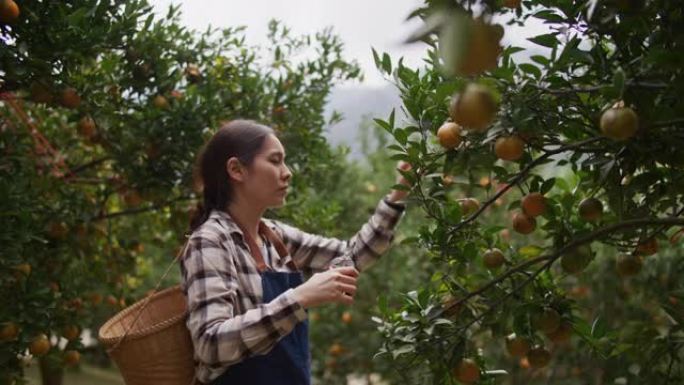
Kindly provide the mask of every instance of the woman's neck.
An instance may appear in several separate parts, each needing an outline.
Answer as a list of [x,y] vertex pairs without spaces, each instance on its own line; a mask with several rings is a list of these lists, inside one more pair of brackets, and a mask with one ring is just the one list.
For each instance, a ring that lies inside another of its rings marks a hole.
[[237,197],[228,206],[227,210],[230,215],[236,222],[240,226],[242,231],[247,232],[257,243],[259,238],[258,231],[260,221],[265,210],[255,210],[253,206],[241,199]]

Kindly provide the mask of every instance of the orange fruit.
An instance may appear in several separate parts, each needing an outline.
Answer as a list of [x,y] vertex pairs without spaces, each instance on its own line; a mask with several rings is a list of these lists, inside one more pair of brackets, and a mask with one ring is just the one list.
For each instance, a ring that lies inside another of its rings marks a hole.
[[481,74],[482,72],[493,69],[497,66],[498,57],[502,50],[499,42],[503,35],[502,27],[498,25],[490,25],[485,23],[480,19],[475,19],[467,32],[467,40],[464,46],[464,54],[459,62],[455,72],[458,74],[468,76]]
[[22,263],[15,266],[14,265],[14,269],[20,272],[25,276],[27,276],[31,274],[32,269],[30,264],[26,263]]
[[467,216],[472,214],[476,212],[480,207],[480,203],[477,199],[473,198],[467,198],[459,200],[459,202],[463,216]]
[[71,367],[77,365],[80,361],[80,354],[78,351],[74,350],[68,350],[64,352],[63,359],[65,366]]
[[543,214],[546,210],[546,199],[541,193],[537,192],[533,192],[528,194],[522,199],[521,204],[522,209],[525,214],[531,217],[535,217]]
[[542,368],[548,365],[551,359],[551,353],[542,346],[536,346],[528,352],[527,357],[530,367],[537,369],[538,368]]
[[76,325],[68,325],[66,326],[65,326],[62,333],[63,337],[70,341],[76,339],[80,337],[80,328]]
[[137,206],[138,206],[143,203],[143,199],[139,192],[137,190],[133,189],[124,189],[123,194],[122,193],[125,204],[132,207]]
[[576,274],[584,270],[588,266],[592,259],[592,251],[588,245],[581,245],[571,250],[570,250],[561,256],[561,266],[563,270],[567,273],[572,274]]
[[522,357],[526,356],[531,347],[529,340],[523,337],[517,335],[514,333],[506,337],[506,349],[509,355],[513,357]]
[[494,151],[496,156],[500,159],[509,161],[513,161],[517,160],[521,158],[524,152],[524,147],[525,143],[520,137],[516,135],[508,136],[499,137],[496,141],[494,147]]
[[61,93],[60,102],[65,108],[75,109],[79,107],[81,102],[81,98],[76,89],[71,87],[64,88]]
[[496,247],[492,249],[488,249],[483,255],[483,262],[486,268],[493,270],[498,268],[503,265],[505,261],[505,257],[502,251]]
[[486,87],[473,83],[469,83],[462,92],[454,95],[451,100],[449,111],[451,117],[454,122],[470,130],[477,132],[485,132],[495,117],[498,107],[497,103],[492,94]]
[[523,234],[528,234],[534,231],[536,227],[536,221],[534,217],[531,217],[522,212],[515,212],[513,219],[513,227],[516,232]]
[[528,358],[525,356],[526,357],[522,357],[519,362],[520,367],[524,369],[528,369],[530,368],[530,364]]
[[30,86],[30,94],[31,100],[37,103],[44,103],[48,104],[52,102],[53,96],[51,90],[41,82],[32,82]]
[[59,221],[51,221],[48,226],[48,233],[49,237],[55,240],[61,240],[65,239],[68,233],[68,229],[67,225],[63,222]]
[[533,314],[531,321],[534,328],[548,334],[555,332],[559,328],[561,321],[561,317],[559,313],[554,309],[549,307],[545,307],[542,312]]
[[30,341],[29,347],[29,351],[32,355],[37,356],[41,356],[45,354],[50,350],[51,346],[49,340],[45,334],[39,334]]
[[330,347],[328,351],[329,354],[335,356],[337,356],[343,353],[344,349],[342,345],[338,343],[333,343]]
[[93,305],[98,305],[103,301],[103,297],[102,294],[98,293],[91,293],[89,297],[90,300]]
[[654,237],[652,237],[647,240],[638,244],[636,248],[635,253],[637,255],[645,256],[649,256],[657,253],[659,249],[657,239]]
[[19,332],[19,328],[16,323],[12,322],[4,322],[0,328],[0,342],[14,340],[18,336]]
[[582,200],[578,207],[578,211],[579,215],[583,220],[591,222],[597,221],[602,218],[603,210],[603,205],[600,200],[590,197]]
[[523,0],[503,0],[503,6],[507,8],[515,9],[519,7],[521,5],[522,1]]
[[169,103],[167,99],[162,95],[156,95],[153,99],[153,104],[156,108],[161,109],[165,109],[169,107]]
[[202,77],[201,72],[199,68],[196,64],[188,64],[184,71],[185,73],[186,79],[191,83],[196,83],[200,81]]
[[627,140],[635,135],[638,129],[638,116],[631,108],[615,106],[603,112],[600,121],[600,127],[603,134],[608,138],[619,141]]
[[453,375],[456,380],[462,383],[466,384],[470,384],[478,381],[480,377],[480,369],[478,365],[474,360],[467,358],[461,360],[453,370]]
[[342,313],[341,320],[344,324],[349,324],[352,322],[353,318],[351,313],[346,311]]
[[461,128],[458,124],[451,122],[446,122],[438,129],[437,134],[440,145],[446,149],[452,149],[459,146],[462,141],[461,132]]
[[20,10],[18,6],[15,1],[11,0],[0,0],[0,22],[2,23],[9,24],[15,22],[18,18],[20,14]]
[[108,295],[106,298],[106,302],[111,306],[115,306],[114,307],[118,306],[118,301],[116,297],[112,295]]
[[642,267],[642,257],[637,255],[626,254],[622,254],[618,256],[616,263],[616,268],[619,276],[624,277],[628,277],[633,276],[639,273]]
[[95,136],[96,132],[95,133],[96,126],[94,121],[88,114],[79,120],[78,125],[78,129],[80,134],[87,139],[91,139]]
[[549,340],[555,344],[564,344],[568,342],[571,338],[573,329],[571,324],[566,321],[562,321],[559,326],[556,330],[550,333],[545,333]]

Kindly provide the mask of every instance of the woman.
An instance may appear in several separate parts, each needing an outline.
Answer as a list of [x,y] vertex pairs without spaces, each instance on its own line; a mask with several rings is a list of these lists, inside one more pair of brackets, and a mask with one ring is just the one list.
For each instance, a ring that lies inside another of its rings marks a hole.
[[[379,203],[374,214],[355,236],[346,241],[309,234],[277,221],[261,219],[266,209],[283,205],[292,173],[285,164],[285,151],[271,128],[251,121],[237,120],[224,125],[205,146],[198,160],[196,174],[203,190],[203,203],[191,224],[192,233],[181,261],[182,285],[188,301],[189,315],[187,322],[193,341],[197,366],[196,377],[199,382],[215,384],[297,385],[310,383],[310,365],[306,309],[329,303],[352,304],[359,270],[365,269],[388,248],[393,237],[393,230],[403,213],[403,205],[397,202],[405,197],[406,192],[394,190]],[[304,282],[302,272],[312,276]],[[398,182],[407,184],[402,177]]]

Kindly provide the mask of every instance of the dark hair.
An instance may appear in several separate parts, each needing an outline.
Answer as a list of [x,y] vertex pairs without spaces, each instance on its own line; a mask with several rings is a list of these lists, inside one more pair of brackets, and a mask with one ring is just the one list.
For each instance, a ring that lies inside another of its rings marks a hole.
[[233,120],[222,125],[219,129],[204,146],[197,157],[194,173],[194,180],[196,191],[202,191],[203,198],[190,222],[190,231],[194,231],[207,220],[212,210],[226,210],[232,198],[232,192],[231,182],[226,169],[226,161],[232,157],[236,157],[244,166],[250,166],[261,149],[266,137],[274,133],[273,129],[265,125],[249,120]]

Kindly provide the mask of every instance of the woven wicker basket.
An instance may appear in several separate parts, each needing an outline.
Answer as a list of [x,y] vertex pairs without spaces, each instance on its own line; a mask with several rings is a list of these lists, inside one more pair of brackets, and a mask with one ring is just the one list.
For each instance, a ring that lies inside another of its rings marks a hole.
[[187,304],[185,296],[178,285],[156,293],[139,301],[123,310],[107,321],[99,330],[99,339],[119,368],[127,385],[193,385],[195,373],[192,342],[185,323],[187,312]]

